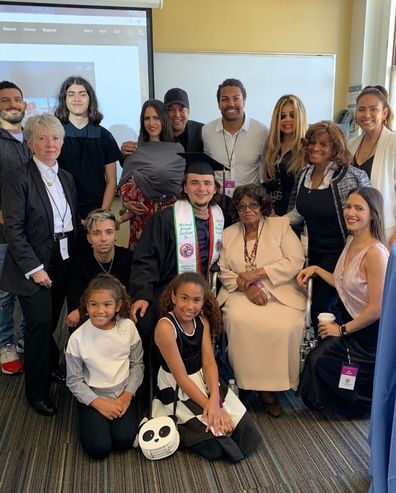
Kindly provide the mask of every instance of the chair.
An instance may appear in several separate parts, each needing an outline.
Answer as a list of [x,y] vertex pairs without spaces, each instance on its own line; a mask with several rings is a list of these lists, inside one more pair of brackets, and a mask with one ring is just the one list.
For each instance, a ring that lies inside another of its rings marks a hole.
[[318,342],[316,338],[312,322],[311,314],[312,294],[312,290],[313,282],[311,277],[308,281],[307,290],[306,308],[305,319],[303,334],[301,343],[300,348],[300,373],[303,371],[304,365],[307,357],[311,350],[317,346]]

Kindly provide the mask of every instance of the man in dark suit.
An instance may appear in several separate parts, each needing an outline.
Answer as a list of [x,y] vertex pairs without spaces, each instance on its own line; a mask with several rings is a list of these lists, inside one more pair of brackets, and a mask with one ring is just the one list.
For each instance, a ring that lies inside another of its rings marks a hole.
[[56,414],[56,409],[49,399],[52,372],[58,368],[59,352],[52,335],[56,327],[65,297],[66,287],[66,261],[70,254],[80,221],[78,211],[77,196],[73,179],[69,173],[59,168],[56,161],[62,147],[64,131],[59,121],[52,114],[29,117],[24,130],[25,138],[34,155],[25,167],[11,170],[2,189],[2,201],[5,232],[8,243],[8,247],[0,282],[1,288],[18,296],[26,321],[25,348],[25,390],[28,401],[37,413],[49,416]]

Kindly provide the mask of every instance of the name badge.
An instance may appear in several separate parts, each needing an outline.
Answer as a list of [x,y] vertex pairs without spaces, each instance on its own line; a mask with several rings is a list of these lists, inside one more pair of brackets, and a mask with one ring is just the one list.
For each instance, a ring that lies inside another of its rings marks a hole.
[[68,239],[69,238],[65,237],[59,240],[60,251],[62,259],[65,260],[69,258],[68,247]]
[[235,185],[235,180],[228,180],[228,179],[224,181],[224,193],[228,196],[232,197],[236,184]]
[[355,385],[358,372],[358,368],[356,365],[348,364],[343,364],[341,368],[341,372],[340,376],[339,387],[340,388],[348,390],[354,390]]

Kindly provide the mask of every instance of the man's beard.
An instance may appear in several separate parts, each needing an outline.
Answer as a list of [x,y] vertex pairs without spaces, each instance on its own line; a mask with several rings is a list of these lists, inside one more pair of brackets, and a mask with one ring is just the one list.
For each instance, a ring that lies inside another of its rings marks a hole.
[[0,112],[0,120],[6,121],[7,122],[11,124],[17,124],[21,123],[25,115],[25,111],[21,111],[20,113],[16,114],[9,114],[5,111],[1,111],[3,112]]

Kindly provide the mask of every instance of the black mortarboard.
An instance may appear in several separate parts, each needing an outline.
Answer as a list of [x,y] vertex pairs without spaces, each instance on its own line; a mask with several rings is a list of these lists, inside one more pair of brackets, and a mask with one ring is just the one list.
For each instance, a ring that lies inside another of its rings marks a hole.
[[181,156],[186,160],[186,167],[185,174],[190,173],[194,173],[204,175],[214,175],[214,171],[221,171],[224,169],[229,170],[228,166],[220,163],[209,156],[203,152],[190,152],[186,153],[177,153]]

